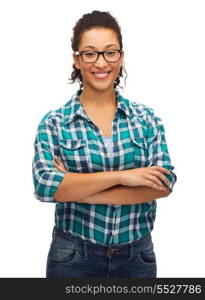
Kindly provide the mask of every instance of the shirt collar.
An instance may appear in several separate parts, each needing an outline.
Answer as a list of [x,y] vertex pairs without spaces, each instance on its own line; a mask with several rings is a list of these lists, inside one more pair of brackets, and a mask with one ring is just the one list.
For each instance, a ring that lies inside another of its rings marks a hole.
[[[64,121],[66,124],[72,121],[73,119],[78,117],[79,116],[83,117],[86,119],[88,119],[85,113],[82,105],[80,101],[79,96],[81,92],[79,89],[71,98],[69,102],[65,105],[64,116]],[[121,110],[129,117],[130,114],[129,105],[128,106],[129,101],[123,97],[117,89],[115,91],[116,95],[117,105],[117,110],[119,109]]]

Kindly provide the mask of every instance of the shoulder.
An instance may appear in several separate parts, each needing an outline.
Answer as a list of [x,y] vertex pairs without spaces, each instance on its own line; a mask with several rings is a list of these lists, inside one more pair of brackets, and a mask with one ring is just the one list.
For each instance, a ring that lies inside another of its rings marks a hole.
[[139,126],[141,127],[142,131],[149,140],[147,141],[152,141],[157,135],[165,132],[164,126],[161,117],[156,113],[156,109],[147,105],[143,103],[132,99],[127,100],[129,99],[124,98],[124,102],[127,106],[129,109],[129,117],[130,121],[134,122],[136,127],[139,128]]
[[65,118],[69,116],[71,113],[71,98],[69,101],[55,109],[49,111],[42,116],[39,122],[39,125],[43,124],[53,126],[57,126],[64,122]]
[[161,119],[154,108],[144,104],[144,103],[131,99],[127,100],[129,99],[124,98],[124,100],[126,104],[129,108],[130,114],[130,116],[134,117],[147,123],[159,122],[163,121]]

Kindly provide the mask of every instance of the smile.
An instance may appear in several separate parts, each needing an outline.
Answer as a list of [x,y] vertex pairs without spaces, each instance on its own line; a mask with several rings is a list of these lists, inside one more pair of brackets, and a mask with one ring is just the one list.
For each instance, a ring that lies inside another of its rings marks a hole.
[[109,75],[111,72],[112,71],[108,72],[96,73],[92,73],[96,79],[106,79]]

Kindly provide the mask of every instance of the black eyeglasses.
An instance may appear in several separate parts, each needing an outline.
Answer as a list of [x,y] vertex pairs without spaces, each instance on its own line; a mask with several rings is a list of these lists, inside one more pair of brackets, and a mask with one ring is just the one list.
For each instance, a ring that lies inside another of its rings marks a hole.
[[100,54],[102,54],[104,58],[107,62],[117,62],[120,58],[123,51],[120,49],[121,50],[116,50],[98,51],[87,50],[85,51],[75,51],[74,54],[76,55],[80,55],[83,61],[83,62],[88,63],[93,63],[97,61],[99,57]]

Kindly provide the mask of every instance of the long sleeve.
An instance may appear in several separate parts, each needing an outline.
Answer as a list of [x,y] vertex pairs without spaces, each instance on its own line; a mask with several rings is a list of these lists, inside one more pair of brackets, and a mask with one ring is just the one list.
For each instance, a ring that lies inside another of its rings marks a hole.
[[39,200],[45,202],[51,202],[55,203],[58,202],[54,199],[54,195],[57,189],[64,177],[66,173],[57,170],[52,162],[54,159],[54,155],[58,155],[58,141],[56,129],[52,121],[47,118],[48,112],[41,121],[38,126],[35,140],[34,145],[34,149],[35,153],[32,162],[32,172],[34,187],[34,196]]
[[169,189],[171,193],[174,185],[177,180],[177,177],[173,170],[175,168],[171,163],[171,161],[169,153],[165,136],[165,129],[160,118],[154,115],[153,114],[148,130],[147,144],[148,152],[148,161],[149,165],[147,166],[154,166],[156,165],[161,166],[167,169],[172,173],[170,174],[164,174],[170,182],[170,186],[168,186],[162,181],[163,184],[166,185]]

